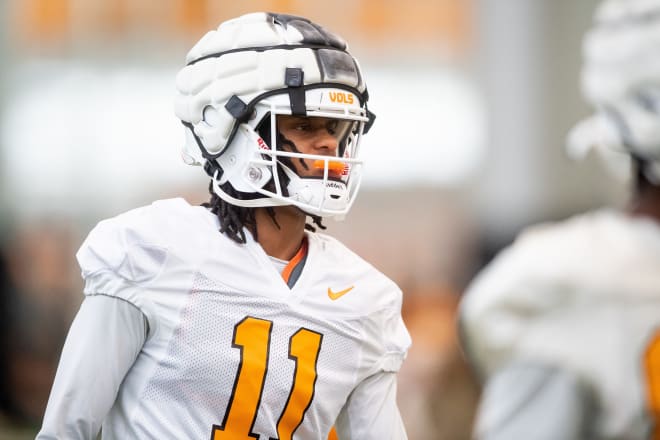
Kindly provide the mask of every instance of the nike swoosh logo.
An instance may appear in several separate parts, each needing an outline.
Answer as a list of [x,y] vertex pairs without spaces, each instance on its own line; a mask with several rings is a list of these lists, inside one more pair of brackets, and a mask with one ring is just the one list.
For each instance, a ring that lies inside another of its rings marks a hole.
[[334,293],[330,287],[327,292],[329,297],[333,301],[338,299],[350,291],[355,287],[353,286],[352,286],[348,288]]

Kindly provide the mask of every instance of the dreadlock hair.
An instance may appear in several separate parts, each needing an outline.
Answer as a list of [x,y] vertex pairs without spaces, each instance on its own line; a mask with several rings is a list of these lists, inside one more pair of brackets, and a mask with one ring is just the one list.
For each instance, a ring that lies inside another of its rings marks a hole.
[[[212,181],[209,185],[210,201],[201,205],[207,208],[218,217],[220,223],[220,227],[219,231],[227,236],[234,241],[240,244],[246,243],[244,228],[246,228],[253,234],[255,241],[258,241],[255,214],[255,208],[251,208],[243,207],[231,204],[220,198],[213,190]],[[323,225],[321,216],[312,215],[308,215],[312,220],[313,224],[305,223],[305,229],[315,233],[317,227],[324,230],[327,228]],[[241,199],[248,199],[250,195],[236,191],[228,182],[222,185],[223,190],[233,197]],[[266,212],[279,229],[279,225],[276,218],[276,213],[273,207],[266,207]]]
[[[213,182],[209,182],[210,201],[201,205],[207,208],[218,217],[220,225],[219,232],[225,234],[234,241],[240,244],[246,243],[245,233],[243,227],[251,231],[256,241],[257,239],[257,233],[255,215],[255,209],[233,205],[221,199],[213,190]],[[222,185],[223,190],[233,197],[241,199],[246,199],[245,194],[236,191],[228,182]],[[267,207],[267,212],[276,225],[275,213],[272,207]]]

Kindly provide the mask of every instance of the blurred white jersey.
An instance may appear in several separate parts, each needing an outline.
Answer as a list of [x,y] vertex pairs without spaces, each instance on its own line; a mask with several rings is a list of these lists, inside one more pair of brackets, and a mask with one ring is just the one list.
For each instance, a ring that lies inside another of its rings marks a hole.
[[536,362],[573,371],[594,393],[598,404],[595,434],[600,438],[617,438],[636,439],[659,438],[658,418],[660,406],[660,226],[649,220],[611,211],[599,211],[582,215],[556,225],[541,225],[524,232],[512,246],[502,252],[477,278],[468,290],[461,306],[462,336],[470,359],[487,378],[509,362]]
[[400,315],[402,296],[398,286],[331,237],[309,232],[307,261],[294,287],[289,288],[259,244],[249,237],[247,245],[239,245],[220,233],[217,217],[202,207],[192,207],[181,199],[161,201],[101,222],[90,234],[77,255],[85,281],[85,295],[110,295],[135,305],[146,317],[149,329],[147,340],[121,385],[115,402],[103,425],[103,438],[118,439],[270,439],[323,439],[358,384],[379,372],[397,372],[411,342]]

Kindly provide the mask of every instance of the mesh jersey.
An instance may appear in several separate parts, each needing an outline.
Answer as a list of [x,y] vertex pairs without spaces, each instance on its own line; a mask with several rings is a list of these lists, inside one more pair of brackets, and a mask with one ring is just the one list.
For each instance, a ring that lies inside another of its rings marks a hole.
[[472,361],[487,376],[510,361],[533,361],[569,369],[574,372],[594,391],[598,406],[594,430],[598,438],[645,439],[654,425],[649,407],[660,408],[660,254],[660,228],[651,221],[609,211],[601,211],[583,215],[554,226],[537,226],[522,234],[511,247],[502,252],[490,266],[486,268],[469,288],[461,305],[461,321],[465,346]]
[[[192,207],[181,199],[161,201],[102,222],[90,234],[77,254],[83,273],[86,295],[108,295],[123,299],[138,307],[147,318],[150,333],[132,368],[125,377],[116,400],[103,426],[104,438],[181,438],[192,439],[267,438],[320,439],[326,436],[355,386],[378,372],[398,371],[411,341],[400,316],[401,294],[398,286],[331,237],[308,233],[309,250],[306,264],[296,284],[290,289],[260,246],[249,237],[247,245],[239,245],[218,232],[217,218],[202,207]],[[332,301],[329,292],[344,294]]]

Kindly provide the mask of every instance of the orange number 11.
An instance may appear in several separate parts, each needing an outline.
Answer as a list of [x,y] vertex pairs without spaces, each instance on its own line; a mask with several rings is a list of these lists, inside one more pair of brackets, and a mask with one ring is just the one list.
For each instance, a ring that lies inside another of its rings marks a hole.
[[[252,431],[261,399],[268,363],[272,325],[271,321],[251,317],[247,317],[234,326],[233,347],[241,350],[241,360],[224,420],[220,426],[213,425],[211,440],[251,440],[260,437]],[[278,440],[290,440],[303,419],[306,411],[311,403],[317,376],[316,367],[322,340],[322,334],[301,327],[289,340],[289,358],[296,362],[291,389],[286,403],[277,425]]]

